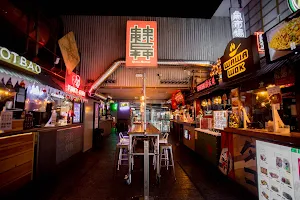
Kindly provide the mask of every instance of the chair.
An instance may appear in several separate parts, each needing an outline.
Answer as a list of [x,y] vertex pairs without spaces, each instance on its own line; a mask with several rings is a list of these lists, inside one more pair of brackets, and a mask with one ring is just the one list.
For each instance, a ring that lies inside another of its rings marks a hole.
[[[172,145],[168,143],[164,143],[166,144],[160,144],[160,168],[162,167],[166,167],[168,171],[168,169],[170,165],[173,169],[173,172],[175,180],[176,180],[175,169],[174,161],[173,156]],[[170,151],[171,160],[169,158],[169,152],[167,151]],[[162,161],[164,161],[164,165],[162,165]],[[169,162],[171,161],[171,163]]]

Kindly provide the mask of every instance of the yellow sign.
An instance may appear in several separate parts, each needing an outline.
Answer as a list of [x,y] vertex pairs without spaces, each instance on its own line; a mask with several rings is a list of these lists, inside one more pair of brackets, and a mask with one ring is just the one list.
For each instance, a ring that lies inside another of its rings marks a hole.
[[4,47],[0,47],[0,60],[11,64],[16,67],[21,68],[30,72],[37,74],[41,73],[41,67],[35,63],[26,59],[25,57],[21,56],[20,56],[16,53],[12,51],[11,51]]
[[241,73],[246,71],[245,63],[244,61],[248,59],[249,55],[249,53],[247,49],[245,49],[241,52],[236,55],[238,49],[241,45],[240,43],[237,47],[236,49],[235,46],[237,46],[233,43],[231,43],[229,57],[233,57],[230,60],[226,61],[223,65],[224,70],[228,71],[227,72],[227,77],[230,78],[235,76]]

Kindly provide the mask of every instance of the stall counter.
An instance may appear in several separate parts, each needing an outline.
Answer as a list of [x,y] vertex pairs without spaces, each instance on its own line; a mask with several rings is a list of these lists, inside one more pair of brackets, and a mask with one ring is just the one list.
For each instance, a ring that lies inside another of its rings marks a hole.
[[[261,156],[259,151],[258,153],[256,148],[257,142],[264,142],[270,146],[278,146],[279,151],[276,153],[281,154],[281,148],[283,149],[288,147],[296,149],[300,149],[300,133],[280,134],[281,133],[267,132],[266,130],[246,129],[225,128],[221,135],[221,144],[222,152],[226,153],[231,160],[227,161],[232,164],[228,166],[228,170],[225,174],[232,179],[247,189],[254,194],[258,196],[263,194],[258,192],[258,188],[261,184],[258,180],[264,171],[257,167],[257,163]],[[271,157],[276,157],[275,155],[276,151],[271,153],[275,154]],[[259,153],[259,156],[256,154]]]
[[194,129],[196,127],[196,123],[194,122],[191,123],[187,122],[180,121],[176,120],[170,120],[172,125],[171,124],[172,130],[172,134],[174,134],[177,139],[178,137],[178,141],[182,143],[184,143],[184,126],[188,127],[192,127],[189,129]]
[[82,151],[83,145],[83,124],[70,124],[72,125],[29,129],[28,130],[4,132],[0,134],[0,196],[18,189],[29,182],[33,179],[40,178],[46,176],[50,176],[58,169],[58,165],[72,156]]
[[211,163],[217,168],[218,164],[221,148],[221,133],[214,132],[207,129],[195,128],[195,150],[198,154]]

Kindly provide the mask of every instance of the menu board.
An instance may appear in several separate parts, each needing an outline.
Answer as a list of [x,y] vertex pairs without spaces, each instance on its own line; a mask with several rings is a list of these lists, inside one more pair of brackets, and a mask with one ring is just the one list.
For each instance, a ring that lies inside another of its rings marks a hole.
[[228,112],[226,111],[214,111],[213,113],[214,129],[225,130],[223,129],[227,127],[228,119]]
[[75,116],[73,118],[73,123],[79,123],[80,122],[81,114],[81,104],[79,103],[74,103],[74,114]]
[[260,141],[256,141],[257,155],[258,186],[260,200],[272,199],[281,200],[295,200],[300,199],[300,149],[297,149],[285,146],[264,142]]

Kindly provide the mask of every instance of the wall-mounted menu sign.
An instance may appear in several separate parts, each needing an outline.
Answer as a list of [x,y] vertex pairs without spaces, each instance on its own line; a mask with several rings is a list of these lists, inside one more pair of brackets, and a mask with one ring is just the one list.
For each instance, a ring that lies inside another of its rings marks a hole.
[[234,80],[238,78],[254,72],[259,69],[259,56],[256,44],[256,40],[255,36],[251,36],[247,38],[235,38],[230,41],[227,46],[221,59],[222,63],[222,74],[223,82],[226,82]]
[[216,76],[213,76],[201,83],[197,85],[197,92],[198,92],[211,87],[219,84],[219,80],[218,82],[219,78],[218,75],[214,75]]
[[295,200],[300,199],[300,149],[294,148],[261,141],[256,141],[257,167],[258,180],[259,200],[271,199],[286,200]]
[[272,62],[279,59],[283,59],[286,56],[296,51],[300,51],[300,41],[299,37],[300,23],[300,11],[299,11],[287,17],[284,21],[283,21],[278,24],[266,32],[265,31],[264,38],[264,44],[265,48],[266,58],[268,62]]
[[28,61],[25,57],[21,56],[20,56],[16,53],[11,51],[4,47],[0,47],[0,60],[13,65],[14,66],[18,67],[30,72],[37,74],[41,73],[41,67],[35,63],[31,61]]

